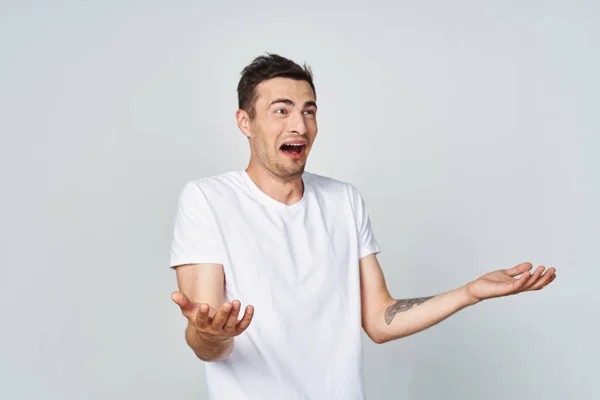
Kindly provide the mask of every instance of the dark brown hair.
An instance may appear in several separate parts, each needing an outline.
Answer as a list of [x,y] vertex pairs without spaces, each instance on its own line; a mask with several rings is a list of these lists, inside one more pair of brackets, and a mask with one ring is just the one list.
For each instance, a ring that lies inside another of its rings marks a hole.
[[255,116],[255,104],[257,97],[256,86],[266,80],[278,77],[292,78],[298,80],[303,80],[308,82],[316,96],[312,72],[309,66],[305,64],[301,66],[290,60],[279,55],[267,53],[266,55],[258,56],[248,65],[243,69],[237,89],[238,97],[238,107],[246,111],[252,120]]

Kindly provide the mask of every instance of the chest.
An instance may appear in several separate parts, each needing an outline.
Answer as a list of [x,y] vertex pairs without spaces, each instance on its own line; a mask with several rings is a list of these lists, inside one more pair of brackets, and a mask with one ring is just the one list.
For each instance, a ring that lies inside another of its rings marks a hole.
[[325,295],[348,279],[348,271],[353,268],[352,250],[355,246],[356,232],[352,218],[344,207],[323,207],[318,204],[300,209],[279,210],[275,211],[266,209],[259,204],[252,204],[234,209],[228,208],[228,214],[220,217],[222,244],[228,263],[224,267],[229,279],[229,291],[242,295],[262,295],[272,293],[274,297],[280,294],[300,300],[306,296]]

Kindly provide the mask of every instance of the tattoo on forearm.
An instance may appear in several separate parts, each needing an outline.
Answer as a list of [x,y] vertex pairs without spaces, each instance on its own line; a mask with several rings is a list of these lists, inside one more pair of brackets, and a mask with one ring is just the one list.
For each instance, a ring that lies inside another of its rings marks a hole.
[[396,314],[401,312],[406,311],[418,305],[419,305],[432,298],[433,296],[424,297],[409,299],[398,300],[392,305],[388,307],[385,311],[385,320],[388,325],[391,323]]

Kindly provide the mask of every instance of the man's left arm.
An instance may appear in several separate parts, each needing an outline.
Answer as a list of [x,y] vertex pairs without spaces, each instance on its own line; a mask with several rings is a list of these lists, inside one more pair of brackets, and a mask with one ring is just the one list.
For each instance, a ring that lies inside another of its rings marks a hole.
[[438,295],[407,299],[395,299],[389,294],[381,267],[374,253],[360,259],[360,268],[362,315],[362,325],[368,336],[376,343],[383,343],[414,334],[437,324],[462,309],[486,299],[541,289],[554,280],[556,276],[554,268],[538,267],[533,273],[529,273],[533,267],[531,263],[522,263],[509,269],[490,272],[459,288]]

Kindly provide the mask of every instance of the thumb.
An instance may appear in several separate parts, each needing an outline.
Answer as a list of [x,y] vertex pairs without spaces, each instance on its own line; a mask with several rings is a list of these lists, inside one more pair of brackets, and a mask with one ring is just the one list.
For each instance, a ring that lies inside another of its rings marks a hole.
[[176,292],[173,292],[171,297],[174,303],[175,302],[181,309],[182,313],[187,314],[193,311],[194,310],[194,306],[192,301],[183,293],[178,291],[174,291]]

